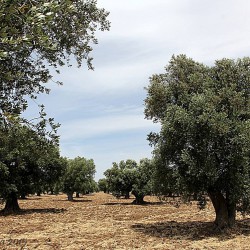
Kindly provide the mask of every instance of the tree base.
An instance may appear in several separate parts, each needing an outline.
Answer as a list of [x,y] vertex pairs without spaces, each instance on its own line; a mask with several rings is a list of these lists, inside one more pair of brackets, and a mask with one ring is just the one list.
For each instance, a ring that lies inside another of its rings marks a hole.
[[213,191],[215,192],[209,192],[209,196],[212,202],[214,209],[215,209],[216,217],[214,224],[214,229],[217,231],[222,231],[225,229],[234,227],[235,223],[236,215],[236,204],[234,203],[228,203],[221,192],[217,191]]
[[71,193],[67,193],[68,202],[69,201],[74,201],[73,196],[73,192],[69,192]]
[[11,195],[11,196],[7,198],[4,209],[1,212],[2,215],[6,215],[19,213],[21,210],[18,203],[17,196],[14,194]]
[[137,205],[143,205],[148,203],[146,202],[142,199],[135,199],[132,203],[132,204]]

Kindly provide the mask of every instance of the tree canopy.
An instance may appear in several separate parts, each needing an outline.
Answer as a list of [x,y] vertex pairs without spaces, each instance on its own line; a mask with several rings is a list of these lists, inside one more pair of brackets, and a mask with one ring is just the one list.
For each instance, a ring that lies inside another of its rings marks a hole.
[[162,176],[161,180],[163,187],[173,183],[173,190],[177,189],[183,193],[191,194],[195,192],[208,194],[214,206],[216,214],[215,224],[221,228],[234,225],[236,209],[244,211],[249,210],[250,186],[250,165],[249,160],[250,150],[250,58],[244,58],[236,60],[224,59],[216,61],[214,66],[206,66],[182,55],[172,57],[163,74],[153,75],[150,79],[150,83],[147,89],[148,94],[145,103],[145,117],[161,124],[161,129],[159,133],[152,133],[147,137],[154,148],[154,158],[156,159],[158,176]]
[[26,126],[16,124],[5,130],[0,130],[1,135],[0,138],[0,179],[1,183],[0,190],[0,197],[6,201],[4,213],[18,212],[19,208],[17,201],[17,197],[38,192],[37,187],[39,183],[42,187],[43,182],[50,183],[55,182],[62,174],[65,166],[60,156],[58,148],[48,140]]
[[108,185],[107,180],[106,178],[101,178],[100,180],[99,178],[97,185],[98,183],[98,187],[99,191],[103,191],[105,193],[109,193]]
[[68,160],[68,166],[65,173],[63,178],[62,179],[62,188],[63,192],[67,193],[68,197],[68,200],[72,201],[73,199],[73,193],[75,192],[84,194],[89,193],[95,191],[96,185],[95,181],[94,180],[94,175],[96,171],[95,169],[95,165],[93,159],[89,160],[83,157],[76,157],[76,158]]
[[116,196],[124,196],[127,200],[130,196],[130,192],[132,191],[132,187],[134,182],[135,174],[135,170],[137,165],[136,161],[129,159],[125,161],[121,160],[119,163],[113,162],[113,166],[105,171],[104,174],[106,177],[108,184],[108,189]]
[[145,195],[152,193],[152,186],[151,179],[153,171],[152,165],[150,160],[145,158],[141,160],[139,164],[136,161],[129,159],[125,161],[121,161],[118,163],[114,162],[112,167],[104,172],[104,174],[106,177],[107,187],[110,192],[114,195],[119,197],[123,196],[128,199],[130,196],[130,192],[135,195],[135,199],[134,203],[139,204],[143,203]]
[[134,180],[132,188],[132,193],[135,197],[134,204],[141,204],[145,203],[143,198],[147,195],[151,195],[153,192],[153,181],[152,177],[154,172],[154,165],[152,164],[152,160],[145,158],[140,160],[139,164],[137,166],[135,173]]
[[[0,194],[7,201],[6,205],[9,211],[19,209],[16,199],[20,192],[21,181],[23,185],[22,193],[30,192],[30,182],[36,187],[47,175],[47,184],[53,184],[52,177],[59,177],[61,165],[64,161],[59,156],[58,149],[52,148],[58,146],[58,137],[56,133],[58,127],[53,118],[47,118],[43,105],[39,105],[41,109],[38,116],[31,120],[23,119],[22,114],[27,108],[29,99],[36,99],[40,93],[49,93],[48,81],[52,81],[52,70],[60,74],[58,67],[65,65],[70,66],[70,61],[74,58],[78,67],[82,66],[82,63],[86,63],[89,69],[93,69],[91,53],[93,46],[97,41],[95,35],[98,30],[104,31],[109,29],[110,24],[107,18],[109,13],[103,9],[97,7],[97,0],[74,0],[58,1],[44,0],[40,1],[30,0],[1,0],[0,5],[0,112],[1,153],[0,166],[1,189]],[[34,174],[29,175],[26,171],[32,171],[37,174],[35,181]],[[47,161],[42,159],[43,155],[48,157]],[[46,152],[50,146],[51,152]],[[53,173],[49,170],[53,168]]]
[[15,0],[11,1],[7,0],[2,0],[0,11],[0,71],[2,72],[0,76],[0,92],[1,114],[10,110],[19,113],[27,108],[27,101],[24,99],[28,96],[34,99],[38,93],[49,93],[49,88],[43,84],[46,83],[52,78],[50,71],[52,67],[56,68],[63,65],[68,64],[72,56],[76,59],[78,66],[81,66],[83,61],[86,61],[89,68],[92,69],[91,57],[92,45],[97,43],[95,36],[97,29],[104,30],[108,30],[110,25],[107,19],[108,13],[103,9],[97,8],[95,0],[69,1],[53,1],[49,0],[37,1]]

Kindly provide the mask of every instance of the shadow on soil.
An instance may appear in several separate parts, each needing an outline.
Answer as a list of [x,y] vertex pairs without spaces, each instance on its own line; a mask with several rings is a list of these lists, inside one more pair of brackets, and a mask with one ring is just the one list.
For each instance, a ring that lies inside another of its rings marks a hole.
[[62,199],[58,200],[60,199],[56,200],[58,199],[53,199],[53,201],[57,201],[56,202],[58,201],[61,202],[85,202],[83,203],[88,202],[92,202],[92,200],[78,198],[74,198],[73,201],[68,201],[67,198],[66,199]]
[[19,200],[24,200],[22,201],[29,200],[40,200],[43,198],[39,197],[26,197],[24,198],[19,198]]
[[237,221],[235,228],[222,231],[219,232],[214,230],[214,226],[213,222],[204,222],[196,221],[184,222],[180,222],[172,221],[149,224],[138,223],[131,226],[132,229],[137,232],[143,233],[150,236],[164,238],[170,238],[179,239],[192,240],[196,241],[211,237],[216,237],[220,240],[225,240],[236,237],[238,235],[243,235],[250,236],[250,219],[245,220]]
[[147,206],[162,205],[165,203],[161,202],[145,202],[141,204],[139,204],[133,203],[134,199],[133,198],[131,202],[117,202],[105,203],[102,205],[111,205],[109,206],[116,205],[122,205],[126,206],[128,205],[143,206]]
[[88,200],[86,199],[82,200],[84,199],[74,198],[73,202],[92,202],[92,200]]
[[13,214],[13,213],[8,214],[7,212],[7,214],[3,212],[3,210],[0,211],[0,216],[18,215],[34,214],[38,213],[36,214],[41,214],[58,213],[63,213],[67,211],[66,209],[62,208],[63,209],[49,208],[46,208],[42,209],[22,209],[19,211]]

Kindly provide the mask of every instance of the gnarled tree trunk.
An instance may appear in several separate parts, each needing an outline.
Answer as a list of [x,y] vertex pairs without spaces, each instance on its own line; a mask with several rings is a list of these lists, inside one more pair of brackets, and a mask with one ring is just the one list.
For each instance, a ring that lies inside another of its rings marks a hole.
[[20,195],[21,199],[26,199],[26,194],[23,193],[22,195],[21,193],[21,197]]
[[16,213],[20,211],[20,208],[18,203],[17,194],[15,193],[11,193],[6,199],[5,207],[4,208],[2,212],[5,214],[11,214]]
[[145,203],[144,199],[144,195],[135,195],[135,201],[134,199],[133,204],[138,204],[136,205],[143,204]]
[[227,197],[226,202],[227,200],[228,216],[228,225],[229,227],[233,227],[235,225],[236,217],[236,202],[231,200]]
[[211,191],[213,192],[208,192],[208,194],[211,200],[215,210],[216,215],[215,224],[217,229],[223,229],[227,227],[233,227],[235,223],[236,213],[236,205],[237,204],[228,202],[220,191]]
[[73,201],[73,192],[69,192],[67,193],[68,199],[68,201]]
[[125,193],[125,197],[123,198],[128,199],[130,198],[130,196],[129,191],[126,191]]

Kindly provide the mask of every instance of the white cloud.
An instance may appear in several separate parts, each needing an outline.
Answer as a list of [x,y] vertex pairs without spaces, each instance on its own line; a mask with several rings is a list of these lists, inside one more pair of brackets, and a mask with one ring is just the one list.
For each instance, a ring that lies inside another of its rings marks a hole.
[[109,115],[109,111],[104,113],[104,114],[97,117],[89,118],[84,118],[65,121],[63,125],[60,130],[61,138],[62,143],[70,141],[78,140],[82,140],[95,137],[108,135],[112,135],[118,133],[136,130],[141,130],[150,129],[153,127],[152,122],[144,119],[143,111],[139,108],[139,113],[135,110],[126,111],[120,110],[119,113],[115,112],[115,115],[112,111]]
[[65,82],[64,90],[76,94],[86,93],[89,95],[101,95],[110,93],[127,92],[135,90],[141,91],[142,87],[148,84],[147,79],[154,73],[161,72],[169,60],[172,54],[184,53],[193,58],[202,62],[210,63],[217,59],[224,57],[231,57],[235,58],[248,53],[250,34],[250,16],[247,11],[250,6],[250,2],[245,0],[236,1],[230,0],[210,1],[206,0],[202,1],[194,0],[157,0],[153,1],[145,0],[130,1],[112,0],[99,0],[98,4],[106,9],[110,11],[111,29],[109,32],[98,32],[99,45],[94,46],[94,62],[95,70],[94,72],[83,69],[71,68],[62,70],[62,75],[57,77]]
[[221,0],[217,1],[203,0],[116,0],[98,0],[98,5],[110,11],[111,30],[107,32],[98,32],[99,45],[94,46],[93,52],[95,71],[87,71],[86,67],[79,69],[74,66],[70,68],[62,68],[62,74],[54,78],[63,81],[64,85],[60,87],[52,86],[51,95],[40,98],[40,102],[45,103],[49,115],[62,124],[60,129],[62,154],[71,157],[80,155],[95,159],[98,173],[103,172],[104,168],[110,167],[112,162],[128,158],[139,159],[150,155],[151,150],[145,137],[149,131],[159,129],[149,121],[144,120],[143,109],[143,100],[147,93],[142,89],[148,85],[148,78],[155,73],[161,73],[173,54],[183,53],[201,62],[211,64],[217,59],[224,57],[235,58],[249,55],[250,27],[250,0]]
[[159,126],[149,121],[144,119],[143,111],[141,107],[128,106],[118,107],[109,106],[105,107],[99,107],[102,114],[98,116],[94,116],[90,118],[84,118],[65,121],[60,130],[61,138],[61,151],[62,155],[73,158],[79,155],[88,158],[94,159],[97,170],[96,179],[102,178],[105,170],[112,166],[112,162],[118,162],[122,160],[130,159],[139,160],[146,157],[151,158],[151,153],[152,149],[146,139],[149,132],[159,130]]

